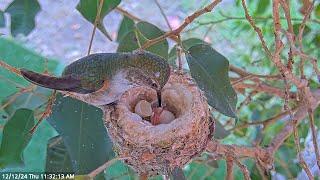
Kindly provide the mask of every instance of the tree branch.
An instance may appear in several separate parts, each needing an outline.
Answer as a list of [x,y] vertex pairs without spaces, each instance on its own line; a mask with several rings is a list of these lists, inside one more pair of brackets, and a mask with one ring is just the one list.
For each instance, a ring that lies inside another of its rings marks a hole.
[[176,36],[180,34],[184,28],[188,25],[195,19],[205,13],[212,11],[212,10],[216,5],[222,1],[223,0],[214,0],[214,1],[202,9],[199,10],[195,12],[191,15],[186,18],[185,19],[183,23],[176,29],[172,31],[167,32],[163,35],[153,39],[146,41],[146,42],[142,47],[142,49],[145,49],[159,42],[168,37],[172,36]]

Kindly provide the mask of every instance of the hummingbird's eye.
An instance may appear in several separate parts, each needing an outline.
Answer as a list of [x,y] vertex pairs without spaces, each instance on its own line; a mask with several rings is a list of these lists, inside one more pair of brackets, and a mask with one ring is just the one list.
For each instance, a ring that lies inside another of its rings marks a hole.
[[154,82],[150,85],[154,88],[158,88],[158,85]]

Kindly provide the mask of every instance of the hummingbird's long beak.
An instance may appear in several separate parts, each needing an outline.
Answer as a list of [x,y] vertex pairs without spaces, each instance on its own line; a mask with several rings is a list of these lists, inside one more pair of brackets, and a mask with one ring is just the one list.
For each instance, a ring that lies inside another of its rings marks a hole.
[[158,106],[161,107],[162,102],[161,101],[161,90],[157,90]]

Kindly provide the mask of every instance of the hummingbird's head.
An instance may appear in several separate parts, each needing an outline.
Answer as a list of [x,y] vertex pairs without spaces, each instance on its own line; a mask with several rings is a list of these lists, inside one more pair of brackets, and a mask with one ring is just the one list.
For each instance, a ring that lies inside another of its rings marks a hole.
[[146,86],[153,89],[157,92],[157,96],[159,105],[160,108],[161,104],[161,91],[164,85],[165,84],[159,76],[158,74],[154,74],[143,71],[140,69],[135,69],[131,75],[130,74],[130,73],[128,74],[127,79],[128,80],[133,84],[141,86]]
[[161,105],[161,91],[164,86],[167,82],[169,78],[170,74],[170,67],[166,59],[154,54],[147,51],[141,50],[136,50],[138,51],[134,51],[132,55],[134,56],[133,60],[131,61],[130,62],[135,69],[139,69],[139,73],[137,72],[136,72],[130,76],[131,78],[135,76],[136,77],[134,81],[135,82],[140,85],[148,86],[149,87],[155,90],[156,90],[158,98],[159,104],[160,107]]
[[149,80],[147,80],[145,85],[146,85],[158,91],[160,91],[168,81],[170,74],[170,67],[166,59],[163,58],[155,54],[142,50],[138,50],[133,52],[134,56],[135,56],[134,61],[132,61],[135,65],[133,66],[137,67],[143,71],[149,78]]

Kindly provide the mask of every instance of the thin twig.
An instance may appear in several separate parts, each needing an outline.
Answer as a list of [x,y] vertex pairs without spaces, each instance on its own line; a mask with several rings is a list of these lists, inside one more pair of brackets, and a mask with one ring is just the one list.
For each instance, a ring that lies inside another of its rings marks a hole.
[[47,105],[44,112],[43,112],[41,116],[35,125],[30,129],[29,133],[33,134],[34,133],[36,129],[44,119],[50,115],[52,111],[52,107],[55,100],[56,94],[57,93],[55,89],[51,95],[48,100]]
[[313,180],[314,179],[312,174],[305,161],[303,157],[302,158],[301,150],[300,146],[299,137],[298,131],[296,125],[293,129],[294,140],[297,151],[297,155],[298,155],[299,162],[301,166],[306,173],[309,179],[309,180]]
[[237,112],[239,112],[241,109],[243,107],[249,103],[250,103],[254,95],[259,94],[257,93],[259,92],[254,90],[250,92],[246,97],[240,104],[237,108]]
[[309,110],[308,115],[309,113],[309,118],[310,124],[312,135],[313,144],[316,157],[318,169],[320,170],[320,157],[318,145],[317,138],[317,134],[315,126],[314,117],[313,111],[311,110]]
[[245,16],[246,18],[249,22],[258,35],[259,38],[262,44],[262,46],[267,55],[270,59],[272,59],[272,55],[270,51],[267,46],[262,33],[261,29],[256,26],[253,19],[252,18],[249,14],[245,0],[242,0],[242,5],[245,12]]
[[33,91],[34,87],[35,89],[35,84],[34,86],[33,84],[25,88],[22,88],[17,92],[13,95],[11,97],[6,103],[2,104],[2,107],[1,105],[0,110],[4,109],[5,108],[17,99],[20,95],[24,93]]
[[[270,86],[262,82],[255,82],[255,84],[251,84],[245,83],[240,82],[233,86],[233,88],[238,89],[247,89],[247,88],[255,90],[260,92],[264,92],[270,94],[275,95],[279,97],[285,97],[285,95],[284,90],[276,87]],[[295,93],[290,93],[290,97],[293,98],[295,98]]]
[[20,84],[19,84],[16,82],[10,79],[9,79],[6,77],[0,75],[0,79],[4,79],[3,80],[8,82],[12,84],[18,88],[21,88],[19,89],[24,88],[26,88]]
[[160,11],[165,20],[168,27],[171,31],[173,30],[167,17],[166,14],[165,14],[163,9],[158,1],[159,0],[154,0]]
[[[290,2],[288,1],[281,0],[280,3],[283,8],[287,22],[288,28],[288,33],[290,34],[290,38],[295,39],[295,36],[293,28],[291,16],[290,9]],[[287,68],[291,71],[292,71],[293,65],[293,49],[291,48],[294,48],[290,46],[290,49],[288,53],[288,59]]]
[[[242,17],[226,16],[226,18],[216,20],[212,21],[207,21],[203,22],[199,21],[194,22],[198,24],[197,25],[183,32],[188,32],[193,31],[201,27],[202,26],[209,25],[213,25],[221,23],[228,21],[241,20],[246,20],[246,17]],[[270,17],[256,17],[252,16],[252,19],[255,21],[262,21],[271,20],[274,18]],[[320,24],[320,20],[314,19],[310,19],[311,22],[315,23]],[[303,21],[303,19],[299,18],[293,18],[290,20],[295,21]],[[280,19],[287,19],[284,17],[280,17]]]
[[312,3],[311,3],[307,11],[307,12],[304,17],[302,22],[299,27],[298,37],[298,41],[300,45],[301,48],[302,46],[302,40],[304,29],[306,25],[306,23],[310,17],[310,15],[312,11],[314,6],[314,2]]
[[226,172],[227,172],[226,175],[226,180],[233,180],[233,161],[234,163],[233,157],[229,156],[227,156],[226,159],[226,167],[227,165]]
[[240,158],[242,157],[259,158],[264,159],[268,156],[270,155],[268,151],[262,148],[258,147],[247,147],[235,145],[227,145],[221,144],[217,141],[209,141],[206,147],[206,151],[217,155],[221,155],[225,156],[227,154],[225,153],[230,153],[231,150],[232,152],[232,153],[238,155],[236,156]]
[[13,67],[1,60],[0,61],[0,66],[8,70],[8,71],[12,72],[17,75],[21,77],[22,76],[20,72],[20,70],[16,69],[18,68]]
[[249,171],[245,165],[241,163],[238,159],[235,159],[235,162],[242,172],[245,180],[250,180],[251,178],[250,179],[250,175]]
[[231,85],[234,86],[239,83],[243,81],[247,80],[254,77],[254,75],[253,74],[249,74],[249,75],[243,77],[237,80],[232,82]]
[[135,31],[134,29],[135,38],[137,42],[139,48],[141,48],[141,46],[142,46],[139,38],[139,34],[138,33],[142,34],[141,33],[137,28]]
[[183,23],[176,29],[172,31],[167,32],[163,35],[153,39],[146,41],[146,42],[142,47],[142,49],[145,49],[157,43],[170,36],[176,36],[182,32],[186,26],[187,26],[194,20],[200,16],[205,13],[211,12],[214,7],[223,0],[214,0],[214,1],[202,9],[199,10],[195,12],[191,15],[186,18],[185,19]]
[[142,21],[143,21],[143,20],[132,14],[125,10],[120,7],[116,7],[115,10],[122,14],[130,19],[134,20],[135,21],[139,21],[137,22]]
[[179,72],[182,73],[183,66],[182,61],[182,56],[181,58],[183,50],[183,46],[180,35],[176,36],[178,37],[178,42],[176,48],[177,46],[176,50],[177,48],[177,52],[178,68]]
[[277,136],[273,138],[268,148],[270,152],[275,153],[277,150],[283,143],[292,133],[295,126],[295,124],[293,123],[296,119],[298,125],[307,115],[309,106],[313,111],[319,105],[320,101],[320,90],[315,90],[317,91],[313,92],[313,95],[317,101],[310,105],[301,102],[297,107],[298,107],[295,113],[293,113],[293,116],[291,121],[287,122],[283,129],[282,127],[282,129],[281,132],[276,135]]
[[[264,129],[271,124],[272,124],[277,121],[282,119],[287,116],[288,116],[289,112],[290,111],[285,111],[281,113],[276,115],[273,117],[266,120],[250,122],[248,122],[244,124],[242,124],[231,129],[229,130],[231,131],[239,129],[246,128],[253,125],[263,125]],[[291,110],[294,112],[296,109]]]
[[100,0],[99,3],[97,14],[95,20],[94,25],[91,36],[89,45],[87,55],[90,55],[92,45],[94,36],[95,36],[96,29],[98,24],[100,20],[100,16],[104,1],[105,0]]
[[[304,63],[308,57],[304,56],[302,56],[300,55],[304,54],[303,52],[303,45],[302,40],[305,27],[307,22],[310,17],[312,11],[314,7],[314,2],[316,1],[313,1],[313,3],[310,3],[309,7],[308,7],[302,22],[299,27],[298,37],[297,42],[298,40],[299,50],[300,48],[299,52],[300,58],[301,56],[300,66],[301,76],[304,77],[304,71],[303,73]],[[317,67],[318,66],[314,66],[314,70],[315,68],[317,72],[317,76],[319,71]]]
[[230,71],[234,72],[243,77],[245,76],[249,76],[250,75],[254,77],[262,78],[273,79],[277,79],[281,76],[279,75],[264,75],[254,74],[246,71],[242,69],[232,65],[230,65]]

